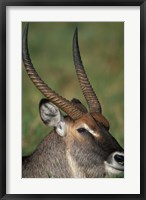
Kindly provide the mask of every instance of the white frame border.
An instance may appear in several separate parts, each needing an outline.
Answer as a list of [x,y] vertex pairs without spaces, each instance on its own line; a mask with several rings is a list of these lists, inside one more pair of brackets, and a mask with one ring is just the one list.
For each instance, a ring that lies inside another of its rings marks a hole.
[[[7,149],[6,153],[7,159],[7,194],[57,194],[118,194],[140,194],[140,6],[120,7],[100,7],[98,6],[90,7],[20,7],[22,6],[14,7],[8,6],[6,10],[6,32],[7,50],[6,54],[7,60],[7,117]],[[124,104],[125,116],[124,121],[125,119],[125,158],[126,162],[125,169],[125,179],[21,179],[21,151],[19,151],[21,148],[21,69],[21,21],[121,21],[125,22],[125,34],[124,63],[125,72],[124,77],[124,85],[125,93],[124,91],[125,100]],[[17,42],[13,39],[17,37]],[[17,70],[17,77],[15,73]]]

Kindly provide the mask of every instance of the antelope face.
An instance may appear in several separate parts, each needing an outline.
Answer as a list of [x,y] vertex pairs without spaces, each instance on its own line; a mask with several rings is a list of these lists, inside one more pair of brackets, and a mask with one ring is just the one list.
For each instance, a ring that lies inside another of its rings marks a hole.
[[[78,44],[77,29],[74,34],[73,41],[73,56],[76,72],[80,85],[81,89],[89,107],[89,111],[83,106],[79,100],[75,99],[70,101],[64,98],[51,89],[40,77],[35,70],[30,58],[29,54],[27,41],[28,29],[28,23],[23,35],[22,49],[22,53],[24,65],[29,76],[32,81],[35,85],[42,93],[47,99],[41,100],[39,108],[41,117],[44,123],[55,128],[55,132],[60,135],[66,144],[66,155],[68,159],[69,165],[72,171],[74,177],[105,177],[118,175],[124,171],[124,156],[122,147],[118,143],[112,136],[109,132],[109,124],[102,114],[102,111],[100,103],[90,83],[85,71],[81,58]],[[65,117],[62,115],[59,109],[65,112],[68,115]]]
[[72,163],[76,163],[76,171],[84,171],[85,177],[111,177],[123,174],[124,168],[124,156],[122,147],[118,143],[112,136],[109,132],[109,128],[108,123],[104,117],[100,114],[95,113],[89,114],[87,113],[81,118],[73,123],[70,127],[69,135],[66,140],[70,141],[67,144],[70,157]]
[[[124,168],[124,156],[122,147],[118,143],[112,136],[109,132],[109,124],[102,114],[96,113],[86,113],[81,117],[74,121],[68,116],[64,117],[60,112],[58,108],[47,100],[43,99],[40,103],[40,115],[44,123],[47,125],[55,127],[56,134],[58,134],[64,138],[61,138],[65,141],[66,145],[67,153],[66,151],[68,161],[72,171],[74,177],[111,177],[115,176],[122,175]],[[79,106],[79,100],[78,103]]]

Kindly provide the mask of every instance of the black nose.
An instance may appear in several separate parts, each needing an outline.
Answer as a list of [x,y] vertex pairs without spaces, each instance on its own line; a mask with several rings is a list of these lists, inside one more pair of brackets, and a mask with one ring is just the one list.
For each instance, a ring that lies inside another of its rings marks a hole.
[[115,154],[114,157],[115,161],[121,165],[124,165],[124,156],[123,155]]

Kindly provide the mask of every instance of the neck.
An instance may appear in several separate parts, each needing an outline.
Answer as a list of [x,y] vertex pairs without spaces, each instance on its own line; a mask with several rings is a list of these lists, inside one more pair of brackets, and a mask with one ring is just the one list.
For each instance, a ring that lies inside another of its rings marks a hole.
[[64,138],[60,137],[55,131],[52,131],[41,143],[33,154],[23,159],[22,176],[22,177],[33,178],[48,178],[52,177],[57,178],[67,178],[72,177],[72,173],[67,160],[66,151],[66,145],[64,141]]
[[45,146],[47,145],[47,151],[46,155],[48,159],[48,162],[47,169],[49,173],[50,177],[59,178],[57,177],[63,178],[67,178],[71,177],[71,171],[68,162],[66,154],[66,145],[63,138],[60,136],[54,131],[48,136],[47,140],[45,140],[45,143],[48,143]]

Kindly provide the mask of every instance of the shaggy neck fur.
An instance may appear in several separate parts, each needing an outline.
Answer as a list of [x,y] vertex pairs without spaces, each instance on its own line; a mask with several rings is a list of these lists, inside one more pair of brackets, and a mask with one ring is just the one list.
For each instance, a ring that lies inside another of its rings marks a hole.
[[62,178],[66,178],[73,177],[73,173],[71,168],[68,163],[66,155],[66,145],[62,137],[61,137],[54,131],[52,131],[43,141],[38,147],[36,151],[30,156],[25,159],[24,158],[23,164],[22,177],[37,178]]

